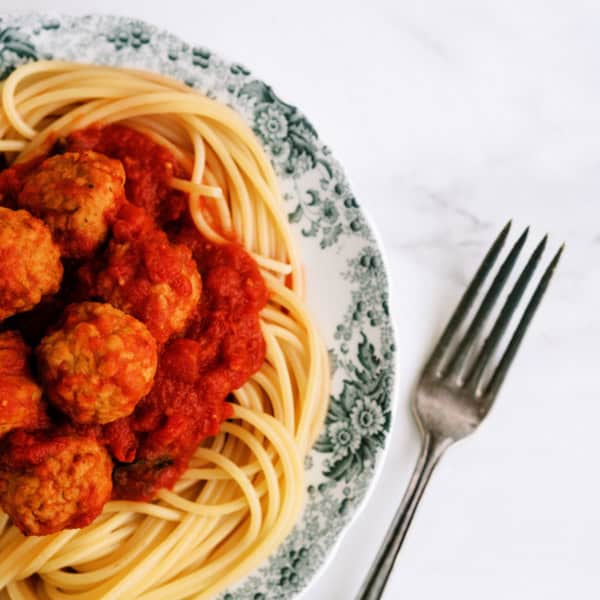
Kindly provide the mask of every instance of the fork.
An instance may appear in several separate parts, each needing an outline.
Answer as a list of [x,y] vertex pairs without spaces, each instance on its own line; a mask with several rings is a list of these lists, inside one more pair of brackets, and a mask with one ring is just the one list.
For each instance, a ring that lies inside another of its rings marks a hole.
[[458,333],[474,303],[480,289],[493,267],[507,238],[511,225],[509,221],[492,245],[460,301],[425,366],[418,384],[413,405],[414,413],[423,435],[421,452],[401,504],[396,513],[385,539],[358,595],[356,600],[375,600],[381,598],[395,561],[426,486],[437,463],[449,446],[473,432],[488,414],[520,345],[533,316],[541,301],[565,246],[560,247],[539,281],[505,350],[491,375],[486,377],[501,339],[538,264],[547,243],[546,235],[536,247],[509,294],[489,334],[477,353],[476,348],[477,341],[494,305],[503,289],[525,243],[529,228],[520,236],[501,266],[462,338],[458,339]]

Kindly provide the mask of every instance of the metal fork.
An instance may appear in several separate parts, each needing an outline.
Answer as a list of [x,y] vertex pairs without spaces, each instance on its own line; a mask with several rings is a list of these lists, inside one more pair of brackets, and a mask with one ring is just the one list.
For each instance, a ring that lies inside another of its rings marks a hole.
[[381,598],[398,553],[432,472],[442,455],[450,445],[473,432],[487,415],[494,401],[534,314],[541,301],[562,253],[564,246],[559,249],[541,278],[503,354],[490,377],[485,377],[494,354],[545,249],[547,236],[537,246],[509,294],[489,334],[479,352],[475,352],[478,337],[515,264],[528,235],[528,229],[520,236],[500,268],[463,337],[457,341],[457,334],[474,302],[479,290],[492,269],[508,235],[512,223],[508,222],[488,252],[463,296],[424,368],[417,389],[413,407],[416,419],[423,433],[422,449],[405,495],[358,596],[356,600],[375,600]]

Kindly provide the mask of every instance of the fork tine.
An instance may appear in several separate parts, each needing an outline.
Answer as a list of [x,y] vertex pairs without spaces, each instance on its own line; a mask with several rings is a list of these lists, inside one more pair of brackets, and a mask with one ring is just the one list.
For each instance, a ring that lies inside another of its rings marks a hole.
[[472,347],[474,341],[484,325],[506,281],[510,274],[528,235],[529,228],[526,228],[513,247],[497,273],[468,329],[447,366],[443,371],[447,374],[452,374],[458,379],[460,376],[462,368]]
[[564,243],[558,251],[550,263],[543,275],[526,308],[512,337],[509,344],[502,357],[484,393],[485,396],[491,405],[499,389],[516,354],[529,325],[542,299],[551,279],[564,249]]
[[425,366],[424,372],[437,373],[452,339],[471,307],[478,293],[480,288],[493,266],[502,248],[510,230],[512,221],[509,221],[500,233],[484,258],[471,282],[462,297]]
[[480,383],[481,377],[490,358],[497,347],[510,321],[537,266],[545,248],[547,242],[548,236],[546,235],[536,248],[520,275],[509,295],[493,327],[473,365],[465,378],[465,387],[476,392]]

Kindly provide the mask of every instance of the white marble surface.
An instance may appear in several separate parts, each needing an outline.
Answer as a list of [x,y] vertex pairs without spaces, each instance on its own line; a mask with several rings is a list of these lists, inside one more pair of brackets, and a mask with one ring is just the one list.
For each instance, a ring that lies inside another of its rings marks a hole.
[[419,367],[486,246],[510,216],[517,230],[530,223],[534,240],[548,230],[553,250],[564,240],[568,246],[562,264],[490,418],[476,435],[451,450],[435,473],[400,556],[385,598],[420,600],[440,596],[469,600],[594,599],[600,597],[598,542],[600,538],[600,480],[597,467],[600,400],[597,383],[600,330],[600,7],[595,1],[427,1],[311,2],[155,1],[137,2],[76,0],[4,0],[2,8],[42,9],[81,13],[100,10],[138,16],[245,63],[287,99],[302,107],[348,170],[357,196],[379,229],[390,262],[400,357],[398,415],[383,473],[367,507],[354,524],[329,567],[304,597],[319,600],[352,599],[399,501],[418,452],[419,437],[409,412],[410,390]]

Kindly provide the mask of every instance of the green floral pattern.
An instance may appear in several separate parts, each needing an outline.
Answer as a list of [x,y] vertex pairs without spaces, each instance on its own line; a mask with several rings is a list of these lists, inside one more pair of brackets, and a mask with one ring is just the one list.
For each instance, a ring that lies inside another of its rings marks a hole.
[[271,88],[259,80],[253,80],[243,85],[237,95],[252,100],[254,111],[254,130],[276,163],[285,174],[289,176],[299,177],[316,166],[318,158],[317,134],[310,122],[293,106],[286,103],[277,97]]
[[[335,320],[323,319],[323,333],[330,349],[333,377],[332,394],[325,425],[312,452],[305,459],[308,498],[303,516],[289,537],[265,565],[234,588],[221,595],[220,600],[290,600],[303,590],[326,560],[372,484],[391,427],[395,346],[388,306],[387,281],[380,251],[339,164],[320,140],[312,124],[296,107],[281,100],[269,86],[257,79],[242,64],[226,62],[201,45],[192,46],[171,35],[141,21],[109,16],[59,17],[29,14],[21,15],[0,15],[0,78],[7,77],[18,64],[49,57],[149,69],[170,75],[239,111],[264,145],[279,178],[292,228],[298,234],[309,273],[318,273],[317,285],[310,288],[314,306],[335,303]],[[320,281],[326,281],[326,289],[318,289]]]
[[29,40],[29,36],[23,34],[19,29],[12,27],[0,28],[0,79],[4,79],[19,65],[25,62],[38,59],[38,55],[35,47]]
[[138,49],[150,42],[151,36],[149,29],[144,22],[134,21],[118,27],[106,34],[107,41],[114,45],[116,50],[120,50],[126,47],[130,47],[134,49]]
[[329,411],[326,420],[326,430],[316,442],[315,450],[332,455],[325,462],[325,475],[337,481],[342,480],[349,482],[355,476],[363,473],[367,467],[372,467],[379,450],[384,446],[385,438],[390,428],[390,376],[386,366],[376,354],[373,346],[363,332],[358,347],[358,366],[349,360],[345,365],[346,371],[352,374],[352,378],[344,379],[341,394],[332,397]]

